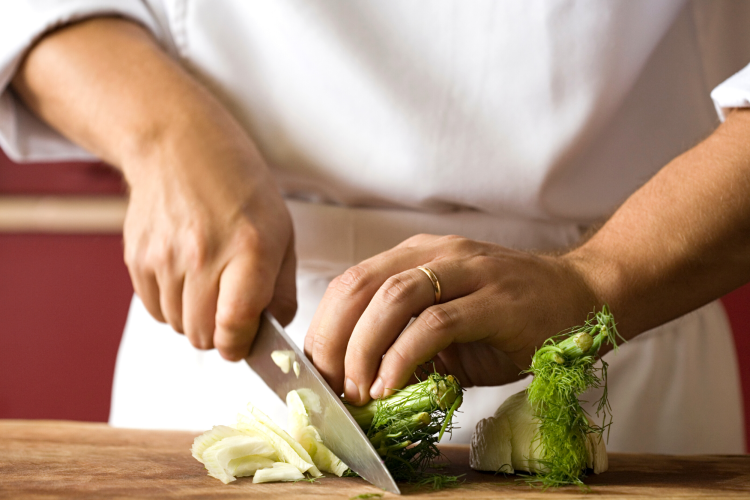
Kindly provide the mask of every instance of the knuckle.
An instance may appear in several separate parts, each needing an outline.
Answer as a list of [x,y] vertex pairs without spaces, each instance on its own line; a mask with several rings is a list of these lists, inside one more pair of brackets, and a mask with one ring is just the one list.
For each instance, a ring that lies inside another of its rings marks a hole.
[[439,243],[445,246],[453,252],[461,254],[473,252],[475,248],[475,242],[465,237],[454,235],[447,235],[440,238]]
[[320,363],[323,365],[327,365],[339,352],[339,343],[336,337],[319,330],[312,341],[312,345],[314,356],[316,359],[316,363]]
[[206,237],[203,232],[194,227],[186,233],[182,246],[182,251],[187,265],[189,269],[195,270],[204,268],[207,264],[209,251]]
[[244,336],[240,338],[228,339],[218,339],[214,341],[214,346],[220,351],[221,355],[227,359],[233,360],[243,356],[246,350],[249,350],[249,342],[247,342],[248,336]]
[[241,331],[247,328],[257,316],[254,310],[249,307],[243,307],[237,302],[231,302],[216,313],[216,326],[222,329],[232,331]]
[[471,257],[471,261],[478,269],[487,270],[495,267],[497,263],[497,259],[488,255],[481,254],[479,255],[475,255]]
[[343,285],[340,284],[341,276],[342,275],[340,275],[335,277],[329,282],[325,295],[327,296],[336,293],[338,289]]
[[383,361],[384,367],[388,372],[397,371],[401,371],[412,372],[416,365],[416,364],[410,353],[411,352],[407,347],[405,351],[405,348],[399,344],[395,344],[388,351]]
[[360,265],[356,265],[348,269],[331,283],[334,292],[340,295],[347,296],[351,296],[356,294],[362,290],[367,284],[370,274],[366,268]]
[[171,249],[165,241],[159,241],[150,245],[144,259],[144,263],[149,267],[155,269],[160,269],[167,268],[171,263],[171,255],[172,257]]
[[400,366],[408,365],[410,361],[408,354],[403,353],[401,349],[398,345],[394,345],[390,350],[389,355],[391,358],[391,362],[396,364]]
[[216,312],[215,319],[215,323],[216,327],[232,331],[242,331],[253,325],[257,321],[263,310],[271,301],[272,297],[272,291],[265,286],[262,290],[258,290],[258,294],[253,296],[252,300],[248,297],[240,296],[228,297],[223,300],[220,299],[220,304]]
[[381,300],[387,304],[397,304],[407,300],[408,297],[413,294],[416,287],[416,283],[412,276],[405,274],[389,277],[381,288]]
[[422,314],[425,326],[430,330],[439,334],[449,331],[457,325],[457,317],[452,313],[442,304],[438,304],[427,308]]
[[319,370],[325,370],[329,368],[329,365],[333,356],[333,350],[330,344],[326,342],[322,335],[318,334],[315,337],[312,342],[312,350],[316,365]]
[[125,241],[123,253],[123,258],[126,265],[132,272],[142,272],[145,268],[145,248],[141,245],[126,239]]
[[498,274],[498,259],[487,255],[474,255],[469,261],[469,265],[473,272],[467,273],[467,279],[471,280],[472,289],[477,289],[494,284]]
[[468,241],[468,239],[462,236],[457,235],[453,234],[448,234],[450,235],[444,235],[439,238],[442,242],[457,242]]
[[265,240],[260,235],[257,228],[249,224],[245,224],[241,228],[237,229],[233,239],[233,243],[240,252],[248,252],[252,254],[263,254],[266,250]]

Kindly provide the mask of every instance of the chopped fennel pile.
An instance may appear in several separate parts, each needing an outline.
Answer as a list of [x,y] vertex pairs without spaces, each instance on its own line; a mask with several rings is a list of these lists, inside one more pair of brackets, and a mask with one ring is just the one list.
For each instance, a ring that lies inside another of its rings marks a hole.
[[[227,484],[239,477],[253,476],[253,482],[290,481],[320,477],[324,471],[339,476],[352,474],[348,467],[323,443],[318,431],[311,423],[308,411],[314,404],[303,390],[288,392],[286,400],[289,411],[288,434],[252,404],[248,405],[249,415],[239,414],[235,426],[217,426],[195,439],[192,449],[193,456],[206,466],[209,475]],[[395,479],[415,483],[429,479],[432,485],[454,482],[456,478],[427,471],[441,455],[436,445],[446,431],[451,432],[453,415],[462,402],[462,389],[455,377],[433,373],[425,380],[399,391],[390,397],[372,401],[361,407],[346,405],[383,459]]]
[[[470,454],[470,466],[477,470],[511,473],[523,471],[533,474],[527,481],[544,487],[571,485],[585,486],[582,481],[588,468],[597,474],[607,470],[608,462],[603,433],[611,424],[611,412],[607,397],[607,363],[596,356],[601,346],[606,342],[617,348],[616,340],[620,337],[612,315],[605,305],[600,312],[592,314],[583,326],[574,328],[547,340],[534,354],[529,372],[534,377],[528,388],[508,398],[491,417],[479,422],[472,438]],[[579,396],[588,389],[603,387],[602,397],[597,403],[596,415],[602,417],[602,426],[596,425],[580,406]]]
[[196,438],[191,450],[193,457],[205,465],[209,475],[227,484],[239,477],[253,476],[253,483],[280,481],[295,481],[307,478],[306,474],[312,478],[320,477],[324,471],[341,476],[349,468],[323,444],[317,431],[310,423],[307,411],[297,391],[291,391],[287,396],[289,411],[289,433],[283,430],[257,408],[248,404],[249,415],[239,415],[235,426],[217,426]]
[[436,474],[428,472],[440,456],[437,444],[446,431],[451,432],[453,415],[463,401],[463,391],[457,379],[451,375],[445,376],[433,372],[425,380],[405,388],[386,398],[371,401],[367,404],[359,407],[346,404],[352,415],[365,432],[370,441],[381,456],[395,480],[416,483]]

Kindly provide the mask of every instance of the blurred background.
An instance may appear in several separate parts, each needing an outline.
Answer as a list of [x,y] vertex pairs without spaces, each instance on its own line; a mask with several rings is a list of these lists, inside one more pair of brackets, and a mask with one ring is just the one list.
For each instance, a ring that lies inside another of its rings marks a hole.
[[101,164],[84,163],[16,165],[0,153],[0,418],[63,419],[90,421],[108,421],[111,389],[115,360],[132,293],[128,272],[123,262],[121,230],[125,204],[125,186],[118,172]]
[[[96,163],[34,164],[17,165],[0,153],[0,418],[57,419],[107,422],[109,414],[112,381],[117,351],[133,291],[122,255],[122,225],[126,204],[125,184],[118,173],[105,165]],[[746,442],[750,442],[750,290],[748,285],[724,297],[723,302],[733,328],[741,372],[746,420]]]

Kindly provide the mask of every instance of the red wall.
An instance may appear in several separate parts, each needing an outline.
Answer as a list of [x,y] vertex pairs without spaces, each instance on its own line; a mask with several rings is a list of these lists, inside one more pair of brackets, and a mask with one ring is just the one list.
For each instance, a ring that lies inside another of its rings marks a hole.
[[[122,258],[122,239],[120,234],[103,235],[9,234],[0,232],[0,418],[39,418],[108,421],[112,379],[116,355],[133,291]],[[0,196],[9,195],[124,195],[125,187],[120,174],[100,163],[76,163],[16,165],[0,153]]]
[[737,350],[744,402],[746,445],[746,450],[750,451],[750,283],[725,296],[722,301],[733,329],[735,344]]
[[108,421],[114,363],[132,292],[128,274],[122,260],[121,236],[21,235],[0,234],[0,418],[39,418],[102,421]]

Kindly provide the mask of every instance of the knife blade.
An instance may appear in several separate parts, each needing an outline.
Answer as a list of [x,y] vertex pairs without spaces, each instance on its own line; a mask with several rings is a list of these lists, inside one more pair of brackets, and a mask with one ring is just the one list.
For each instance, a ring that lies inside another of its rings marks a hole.
[[[264,310],[250,353],[244,360],[285,403],[288,391],[298,390],[308,410],[311,422],[317,429],[325,445],[355,472],[374,485],[391,493],[400,494],[400,490],[380,457],[362,430],[340,400],[317,370],[285,332],[283,328],[271,314]],[[298,367],[285,373],[274,362],[271,355],[273,351],[292,351]]]

